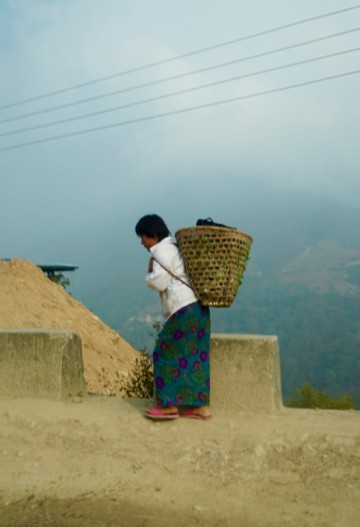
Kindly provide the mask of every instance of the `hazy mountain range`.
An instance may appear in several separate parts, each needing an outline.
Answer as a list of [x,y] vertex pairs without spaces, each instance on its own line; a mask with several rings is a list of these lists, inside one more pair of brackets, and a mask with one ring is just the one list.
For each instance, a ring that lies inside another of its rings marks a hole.
[[[273,334],[279,335],[284,396],[288,396],[296,386],[307,380],[319,389],[325,389],[334,394],[346,391],[360,402],[360,258],[360,209],[334,203],[324,199],[297,194],[268,192],[265,199],[253,190],[247,189],[244,196],[238,196],[238,208],[235,207],[236,197],[232,196],[230,204],[208,203],[208,215],[216,221],[234,226],[253,236],[254,241],[243,283],[232,308],[212,310],[213,331]],[[160,315],[158,296],[146,288],[144,280],[148,257],[135,235],[133,220],[120,212],[117,217],[103,219],[32,248],[27,254],[36,263],[53,260],[78,264],[80,269],[69,277],[72,283],[71,292],[138,349],[152,348],[152,324]],[[194,225],[200,215],[196,211],[184,212],[179,209],[168,214],[172,220],[171,229]]]

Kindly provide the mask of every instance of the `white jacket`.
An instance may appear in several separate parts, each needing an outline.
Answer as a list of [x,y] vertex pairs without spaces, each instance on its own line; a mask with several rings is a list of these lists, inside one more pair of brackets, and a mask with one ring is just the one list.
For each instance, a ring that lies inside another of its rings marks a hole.
[[175,275],[179,277],[184,281],[188,283],[189,281],[184,268],[184,263],[178,248],[171,237],[166,237],[149,249],[155,259],[153,263],[153,271],[145,276],[145,281],[149,287],[158,291],[160,295],[163,313],[165,318],[169,318],[173,314],[183,307],[188,305],[197,301],[197,298],[191,288],[169,274],[161,265],[168,269]]

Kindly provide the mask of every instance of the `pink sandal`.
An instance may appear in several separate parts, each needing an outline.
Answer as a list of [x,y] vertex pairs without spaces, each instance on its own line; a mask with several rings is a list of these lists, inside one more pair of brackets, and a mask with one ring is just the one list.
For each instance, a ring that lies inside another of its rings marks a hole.
[[202,420],[209,420],[211,417],[211,415],[202,415],[198,413],[195,412],[194,409],[187,409],[189,410],[184,410],[181,415],[184,417]]
[[157,420],[160,419],[166,419],[170,420],[178,418],[179,416],[178,412],[166,413],[162,412],[161,408],[155,406],[150,409],[145,410],[145,416],[151,419]]

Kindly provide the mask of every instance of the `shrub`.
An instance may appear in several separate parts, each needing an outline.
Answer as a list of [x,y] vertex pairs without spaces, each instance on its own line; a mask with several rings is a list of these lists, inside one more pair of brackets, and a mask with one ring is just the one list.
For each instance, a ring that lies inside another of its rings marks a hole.
[[148,353],[146,352],[141,352],[140,357],[136,359],[132,370],[130,371],[129,376],[122,387],[124,394],[128,397],[144,398],[149,399],[154,398],[154,373],[152,361]]
[[70,286],[70,280],[63,275],[62,273],[57,273],[59,274],[48,274],[48,276],[49,280],[59,285],[61,285],[66,291],[66,287]]
[[329,409],[348,410],[356,408],[355,402],[349,394],[345,393],[337,397],[331,397],[327,392],[318,390],[306,382],[303,385],[295,389],[296,396],[288,398],[288,406],[295,408]]
[[[99,380],[102,386],[106,391],[109,396],[115,396],[117,395],[136,398],[142,398],[151,399],[155,396],[154,383],[154,371],[152,359],[145,348],[140,350],[138,358],[136,358],[132,369],[129,373],[129,377],[125,378],[116,371],[116,378],[111,380],[107,371],[102,366],[99,376]],[[156,333],[160,332],[161,325],[160,321],[155,321],[152,326]],[[150,334],[156,341],[156,334],[150,333]]]

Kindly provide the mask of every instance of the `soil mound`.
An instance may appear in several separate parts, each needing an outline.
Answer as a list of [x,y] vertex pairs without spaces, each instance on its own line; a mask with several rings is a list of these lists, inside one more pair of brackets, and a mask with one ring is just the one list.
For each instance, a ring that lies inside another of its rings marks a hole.
[[30,262],[19,259],[15,259],[9,262],[0,261],[0,327],[7,328],[54,328],[70,330],[80,335],[82,342],[85,377],[90,392],[99,393],[121,393],[120,386],[121,380],[127,377],[129,371],[139,353],[117,333],[104,323],[81,303],[75,299],[60,286],[50,281],[40,268]]

